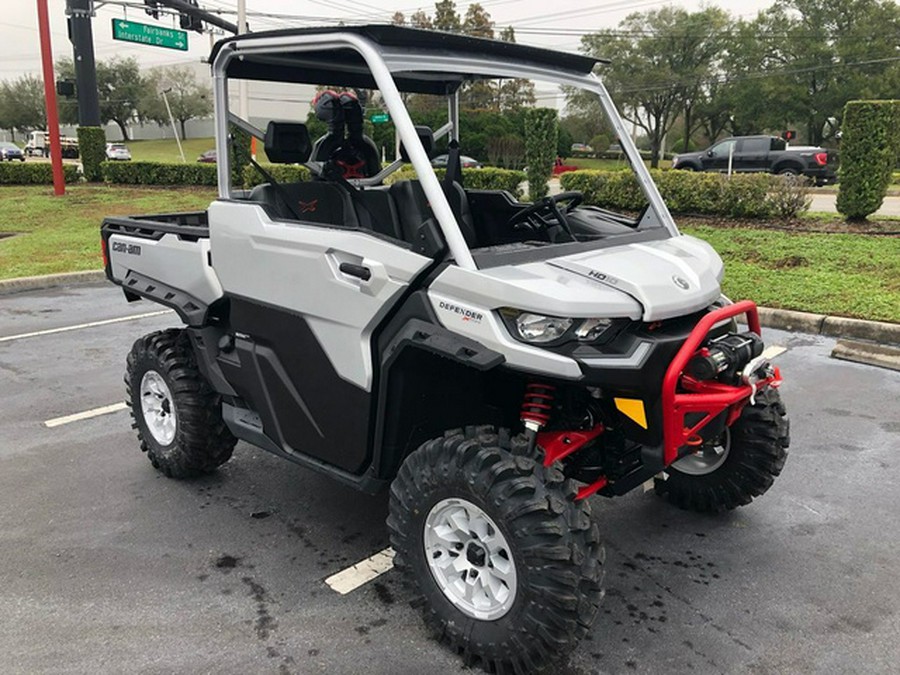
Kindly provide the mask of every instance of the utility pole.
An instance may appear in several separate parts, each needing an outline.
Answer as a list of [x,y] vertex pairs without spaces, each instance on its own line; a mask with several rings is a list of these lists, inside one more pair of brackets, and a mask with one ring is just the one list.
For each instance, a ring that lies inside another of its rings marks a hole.
[[172,87],[170,87],[160,92],[164,100],[170,122],[181,157],[183,163],[186,162],[184,151],[179,137],[177,129],[168,100],[167,95],[168,92],[172,91]]
[[38,24],[41,50],[45,97],[46,114],[50,143],[54,190],[55,195],[60,196],[65,193],[65,182],[62,161],[56,94],[54,83],[54,75],[47,0],[37,0]]
[[69,33],[73,48],[74,63],[76,79],[78,111],[78,121],[80,126],[91,127],[100,127],[101,123],[91,21],[92,17],[92,0],[67,0],[66,12],[69,17]]
[[[239,79],[239,109],[240,117],[246,121],[249,121],[249,106],[247,86],[247,81],[243,79]],[[238,34],[243,34],[247,32],[246,11],[246,0],[237,0]]]

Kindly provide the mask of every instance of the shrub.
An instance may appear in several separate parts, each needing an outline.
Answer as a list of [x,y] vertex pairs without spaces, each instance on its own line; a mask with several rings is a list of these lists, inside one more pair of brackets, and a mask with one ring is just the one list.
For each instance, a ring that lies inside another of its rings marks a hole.
[[199,163],[189,164],[162,163],[156,162],[102,162],[101,167],[103,180],[108,183],[139,185],[158,185],[162,186],[193,185],[206,185],[213,186],[217,185],[216,165]]
[[[52,163],[10,162],[1,162],[0,167],[0,184],[14,184],[18,185],[33,184],[53,184]],[[69,184],[79,181],[79,176],[77,166],[70,164],[63,164],[65,182]]]
[[[465,186],[469,189],[484,190],[505,190],[520,198],[523,192],[518,187],[526,178],[525,172],[495,168],[483,168],[481,169],[463,169],[462,173]],[[402,180],[415,180],[418,176],[410,166],[391,174],[384,183],[389,184]],[[435,169],[435,173],[439,180],[443,180],[445,173],[445,169]]]
[[900,101],[851,101],[846,104],[842,125],[841,158],[841,178],[837,200],[837,210],[851,220],[863,220],[881,206],[900,150]]
[[85,179],[89,182],[97,182],[103,179],[101,164],[106,161],[105,145],[106,139],[104,129],[99,127],[80,127],[77,130],[79,152],[82,163],[82,168]]
[[250,163],[251,151],[251,136],[246,132],[232,123],[229,130],[230,136],[228,148],[231,170],[231,186],[238,187],[242,185],[244,167]]
[[528,169],[528,176],[530,196],[533,200],[546,196],[548,189],[547,183],[551,176],[556,154],[558,135],[558,123],[556,110],[548,108],[530,108],[525,111],[525,158]]
[[607,152],[611,144],[610,137],[605,134],[598,134],[592,137],[589,144],[592,148],[595,155]]
[[[729,178],[721,174],[662,170],[652,170],[651,174],[669,210],[675,213],[698,214],[741,218],[794,217],[809,207],[805,192],[800,184],[787,185],[766,174],[738,174]],[[586,203],[609,208],[633,211],[640,211],[647,203],[634,173],[630,171],[577,171],[561,175],[561,184],[564,190],[576,190],[584,193]]]
[[[278,183],[291,183],[309,180],[311,174],[308,168],[300,165],[270,164],[261,163],[261,166],[273,176]],[[246,188],[251,188],[255,186],[269,181],[251,164],[249,164],[244,167],[242,178],[242,185]]]
[[784,220],[788,220],[796,217],[809,209],[812,199],[808,192],[811,182],[808,177],[800,176],[782,175],[784,176],[774,176],[767,197],[774,217]]

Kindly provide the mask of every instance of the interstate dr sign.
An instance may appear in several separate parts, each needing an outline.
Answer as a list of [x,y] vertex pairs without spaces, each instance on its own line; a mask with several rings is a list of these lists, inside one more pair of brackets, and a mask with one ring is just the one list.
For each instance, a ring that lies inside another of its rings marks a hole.
[[188,36],[186,31],[172,29],[130,21],[113,18],[112,23],[112,39],[184,51],[188,50]]

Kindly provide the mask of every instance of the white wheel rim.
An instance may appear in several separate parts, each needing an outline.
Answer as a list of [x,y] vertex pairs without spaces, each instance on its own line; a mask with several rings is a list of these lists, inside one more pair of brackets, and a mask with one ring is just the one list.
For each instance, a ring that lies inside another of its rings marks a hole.
[[509,544],[493,520],[479,507],[464,499],[450,497],[435,504],[427,515],[424,526],[424,538],[425,557],[434,580],[447,599],[467,616],[481,620],[497,620],[508,612],[516,598],[516,569]]
[[162,446],[166,446],[172,443],[175,437],[177,423],[173,399],[170,390],[163,377],[155,371],[146,371],[142,378],[140,386],[140,401],[142,414],[146,425],[153,438]]
[[730,428],[726,427],[722,435],[717,440],[701,445],[695,452],[680,459],[670,466],[681,473],[696,476],[710,474],[719,468],[725,461],[729,453],[731,443]]

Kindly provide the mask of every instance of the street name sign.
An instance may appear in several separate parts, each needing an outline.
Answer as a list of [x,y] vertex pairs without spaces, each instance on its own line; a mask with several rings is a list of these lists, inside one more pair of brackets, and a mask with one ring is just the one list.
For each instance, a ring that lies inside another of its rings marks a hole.
[[182,30],[165,28],[157,26],[119,19],[112,19],[112,39],[184,51],[188,51],[188,39],[187,32]]

